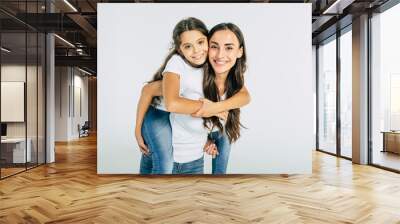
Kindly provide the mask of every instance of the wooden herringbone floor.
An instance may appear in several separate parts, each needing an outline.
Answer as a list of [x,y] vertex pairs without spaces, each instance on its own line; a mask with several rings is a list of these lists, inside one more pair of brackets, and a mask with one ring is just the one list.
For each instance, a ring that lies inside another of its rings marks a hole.
[[368,223],[375,224],[400,223],[400,175],[382,170],[373,167],[354,165],[349,161],[321,153],[314,152],[313,175],[239,175],[223,177],[143,177],[132,175],[108,176],[97,176],[96,171],[96,139],[91,137],[66,144],[57,144],[56,153],[57,163],[40,167],[4,180],[0,181],[0,223],[211,223]]

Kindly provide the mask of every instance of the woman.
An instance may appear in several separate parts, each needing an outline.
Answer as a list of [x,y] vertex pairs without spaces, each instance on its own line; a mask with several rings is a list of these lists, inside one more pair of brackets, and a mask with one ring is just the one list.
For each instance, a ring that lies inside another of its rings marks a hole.
[[[246,61],[247,60],[244,38],[242,32],[237,26],[231,23],[222,23],[213,27],[208,34],[209,40],[208,63],[204,66],[205,74],[203,82],[203,89],[205,97],[209,100],[216,102],[230,98],[244,88],[244,74],[247,68]],[[227,167],[230,153],[231,143],[235,142],[240,136],[240,108],[231,109],[225,122],[217,117],[204,118],[204,125],[211,130],[208,138],[215,142],[217,149],[206,147],[205,151],[209,154],[213,155],[212,166],[212,174],[225,174]],[[201,110],[195,115],[202,115]]]

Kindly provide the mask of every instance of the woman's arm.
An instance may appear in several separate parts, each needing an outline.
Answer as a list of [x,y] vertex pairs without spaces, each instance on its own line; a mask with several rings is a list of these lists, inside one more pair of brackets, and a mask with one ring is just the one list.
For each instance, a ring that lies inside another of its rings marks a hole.
[[250,95],[246,87],[244,85],[241,89],[241,90],[231,97],[225,100],[218,102],[215,103],[217,104],[216,106],[218,110],[217,109],[218,112],[225,111],[233,109],[240,108],[250,103],[251,99]]
[[180,76],[174,73],[166,72],[163,76],[162,87],[165,104],[167,111],[175,113],[190,114],[194,113],[200,109],[203,103],[198,100],[192,100],[184,98],[179,95],[180,81]]
[[148,154],[150,152],[145,144],[142,136],[141,129],[143,123],[144,117],[151,103],[154,96],[161,96],[162,92],[162,82],[160,81],[156,81],[146,84],[142,89],[141,94],[137,107],[136,119],[135,130],[135,135],[139,148],[144,154]]
[[208,117],[213,116],[221,112],[225,111],[229,111],[229,110],[242,107],[250,103],[251,98],[249,93],[246,87],[244,85],[241,90],[237,93],[228,99],[217,102],[213,102],[209,100],[205,99],[200,99],[203,103],[202,107],[191,116],[200,117]]

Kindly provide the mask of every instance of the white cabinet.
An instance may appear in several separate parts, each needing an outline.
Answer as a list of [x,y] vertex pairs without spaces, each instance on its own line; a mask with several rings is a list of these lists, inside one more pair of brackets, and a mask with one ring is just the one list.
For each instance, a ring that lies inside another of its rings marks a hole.
[[[12,163],[20,163],[31,162],[32,160],[32,154],[31,152],[32,142],[30,138],[27,139],[26,143],[25,142],[25,138],[9,138],[5,139],[1,140],[2,147],[7,147],[9,150],[11,147],[12,153]],[[27,142],[27,149],[25,152],[25,145]],[[27,161],[24,160],[27,159]]]

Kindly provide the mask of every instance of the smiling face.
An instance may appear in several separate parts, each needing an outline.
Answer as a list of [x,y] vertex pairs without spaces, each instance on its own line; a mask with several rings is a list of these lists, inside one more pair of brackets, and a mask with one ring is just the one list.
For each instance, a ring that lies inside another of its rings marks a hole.
[[216,75],[227,74],[230,70],[235,64],[237,59],[243,55],[243,48],[240,46],[239,41],[235,34],[229,30],[221,30],[215,32],[211,37],[209,41],[209,51],[208,53],[209,57],[209,61]]
[[191,31],[186,31],[181,34],[180,37],[180,41],[181,43],[179,47],[179,50],[181,53],[185,58],[187,60],[192,64],[196,65],[200,65],[204,64],[207,58],[208,46],[207,39],[208,38],[199,31],[195,30],[189,30]]

